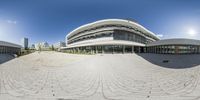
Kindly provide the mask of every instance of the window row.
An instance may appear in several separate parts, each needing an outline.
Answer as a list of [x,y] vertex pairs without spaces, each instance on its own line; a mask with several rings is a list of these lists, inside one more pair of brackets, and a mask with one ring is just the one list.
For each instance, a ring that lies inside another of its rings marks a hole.
[[182,54],[187,53],[200,53],[200,46],[195,46],[187,45],[183,46],[179,45],[166,45],[164,46],[157,46],[147,47],[147,52],[150,53],[161,53],[172,54],[176,53],[177,54],[181,54],[184,53]]
[[20,48],[9,47],[1,46],[0,47],[0,53],[18,53],[20,50]]
[[87,32],[93,31],[99,29],[110,27],[123,28],[125,28],[133,30],[142,34],[143,35],[147,36],[156,40],[158,40],[150,35],[146,34],[144,34],[144,32],[139,29],[135,27],[134,28],[130,26],[128,26],[117,24],[110,24],[108,25],[104,25],[92,28],[84,30],[85,31],[78,32],[78,33],[73,35],[67,38],[71,38],[79,34],[81,34]]
[[102,34],[95,35],[91,35],[80,37],[78,38],[73,40],[69,40],[68,43],[69,44],[73,43],[87,40],[100,38],[107,37],[112,37],[113,33],[104,33]]
[[124,31],[115,31],[113,36],[114,38],[114,40],[124,40],[136,42],[146,44],[147,40],[146,42],[146,38],[137,34]]

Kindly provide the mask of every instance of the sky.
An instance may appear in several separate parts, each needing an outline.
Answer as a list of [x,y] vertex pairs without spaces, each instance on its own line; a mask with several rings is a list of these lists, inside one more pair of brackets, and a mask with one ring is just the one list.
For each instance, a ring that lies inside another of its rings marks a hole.
[[157,35],[162,39],[173,38],[185,38],[200,39],[200,0],[0,0],[0,40],[7,41],[15,43],[20,44],[20,40],[24,37],[29,38],[29,44],[32,44],[45,41],[51,44],[53,44],[59,41],[65,41],[65,37],[69,32],[78,27],[85,24],[99,20],[105,19],[116,18],[127,19],[127,18],[136,20],[140,24]]

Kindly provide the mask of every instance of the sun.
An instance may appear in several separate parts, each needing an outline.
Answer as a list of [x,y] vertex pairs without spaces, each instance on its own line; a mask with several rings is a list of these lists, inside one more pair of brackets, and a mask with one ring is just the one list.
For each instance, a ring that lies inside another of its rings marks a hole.
[[188,32],[189,35],[194,36],[196,35],[196,31],[193,29],[189,29]]

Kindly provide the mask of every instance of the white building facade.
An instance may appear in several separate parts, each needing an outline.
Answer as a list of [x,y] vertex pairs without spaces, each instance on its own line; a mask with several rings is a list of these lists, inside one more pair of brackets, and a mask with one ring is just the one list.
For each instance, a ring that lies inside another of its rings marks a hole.
[[140,52],[144,52],[145,50],[144,48],[146,44],[155,41],[159,40],[159,37],[158,37],[152,32],[148,30],[136,22],[130,20],[120,19],[104,19],[106,20],[102,20],[87,24],[79,27],[67,34],[66,39],[67,46],[61,49],[64,51],[66,50],[68,51],[77,52],[82,51],[86,52],[99,53],[123,53]]

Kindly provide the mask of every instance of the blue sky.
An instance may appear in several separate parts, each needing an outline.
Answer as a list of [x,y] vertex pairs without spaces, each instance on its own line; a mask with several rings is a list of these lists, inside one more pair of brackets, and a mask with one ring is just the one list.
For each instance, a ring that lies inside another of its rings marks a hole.
[[158,35],[162,36],[163,39],[168,38],[189,38],[200,39],[200,0],[0,0],[0,40],[8,41],[16,43],[20,43],[20,39],[27,36],[30,40],[31,44],[34,43],[45,41],[49,42],[51,44],[60,41],[64,41],[66,34],[73,30],[81,25],[98,20],[112,18],[130,18],[135,20],[148,29]]

